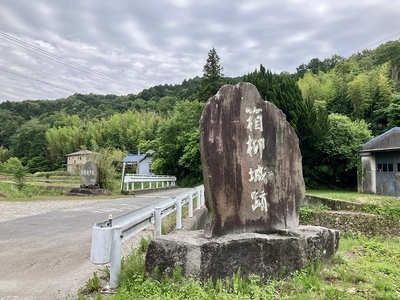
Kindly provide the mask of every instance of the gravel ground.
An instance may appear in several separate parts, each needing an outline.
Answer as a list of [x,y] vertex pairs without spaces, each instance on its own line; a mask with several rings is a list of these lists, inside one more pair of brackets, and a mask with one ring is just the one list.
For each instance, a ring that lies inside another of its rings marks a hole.
[[29,216],[41,214],[52,211],[62,210],[68,208],[77,207],[91,202],[95,202],[100,201],[97,199],[95,200],[74,200],[50,201],[52,200],[44,201],[33,201],[11,202],[0,200],[0,223]]
[[[6,243],[0,241],[0,261],[3,268],[0,272],[0,300],[13,299],[24,300],[73,299],[67,296],[75,297],[79,288],[82,288],[96,271],[100,276],[105,265],[95,265],[90,262],[90,239],[85,235],[85,231],[91,230],[86,228],[82,233],[82,237],[73,237],[74,242],[58,247],[61,240],[53,239],[44,242],[44,247],[41,240],[29,241],[20,246],[23,241],[30,238],[29,236]],[[34,201],[8,202],[0,199],[0,225],[10,221],[41,214],[66,210],[71,212],[80,211],[81,206],[93,204],[104,200],[96,198],[92,200],[58,200]],[[138,246],[142,237],[146,238],[153,234],[150,228],[141,232],[122,244],[122,254],[126,255]],[[19,257],[5,262],[2,257],[13,257],[14,251]],[[103,287],[108,283],[103,282]],[[25,244],[30,244],[27,248]],[[38,253],[39,246],[41,250]]]

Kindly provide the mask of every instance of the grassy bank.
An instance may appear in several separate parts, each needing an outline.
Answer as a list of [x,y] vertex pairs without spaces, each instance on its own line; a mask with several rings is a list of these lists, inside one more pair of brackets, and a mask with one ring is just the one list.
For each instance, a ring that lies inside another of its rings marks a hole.
[[[0,182],[0,201],[25,201],[52,200],[64,200],[83,199],[86,197],[78,196],[69,196],[65,195],[73,188],[80,187],[80,182],[79,178],[70,178],[66,179],[62,178],[55,178],[50,180],[45,178],[27,177],[24,185],[22,189],[18,189],[17,185],[9,178],[3,177]],[[119,191],[115,192],[110,196],[103,196],[100,198],[111,199],[121,197]]]
[[362,194],[355,191],[351,192],[347,191],[329,190],[307,190],[307,194],[310,195],[322,197],[347,201],[364,204],[375,205],[395,205],[399,203],[399,198],[392,196],[385,196],[373,194]]
[[[315,264],[293,274],[289,278],[283,279],[275,278],[262,283],[256,276],[244,279],[239,274],[233,274],[232,280],[218,281],[214,284],[210,281],[202,282],[191,279],[187,280],[183,277],[180,269],[176,269],[172,278],[166,278],[150,279],[146,277],[143,256],[146,248],[145,246],[133,251],[123,262],[120,287],[114,295],[106,296],[96,293],[90,295],[96,299],[114,299],[118,300],[133,299],[240,299],[361,299],[400,299],[400,238],[384,239],[378,238],[370,239],[348,235],[342,237],[338,252],[328,264]],[[87,299],[89,297],[81,294],[77,299]]]
[[60,188],[44,188],[34,184],[26,183],[24,187],[21,190],[17,188],[17,186],[11,182],[1,181],[0,184],[0,201],[14,201],[33,200],[37,200],[48,197],[58,197],[62,196],[66,189]]
[[309,190],[306,194],[310,195],[327,198],[352,202],[356,203],[363,204],[363,212],[371,213],[379,215],[383,215],[400,217],[400,198],[392,196],[386,196],[371,194],[363,194],[355,192],[341,191],[319,190]]

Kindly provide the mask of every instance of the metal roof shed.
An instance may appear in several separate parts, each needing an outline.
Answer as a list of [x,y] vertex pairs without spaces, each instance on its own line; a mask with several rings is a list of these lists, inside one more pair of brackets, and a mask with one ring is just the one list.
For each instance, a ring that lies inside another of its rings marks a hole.
[[364,144],[360,153],[361,157],[362,172],[359,176],[358,185],[359,192],[383,195],[400,196],[400,127],[394,127]]

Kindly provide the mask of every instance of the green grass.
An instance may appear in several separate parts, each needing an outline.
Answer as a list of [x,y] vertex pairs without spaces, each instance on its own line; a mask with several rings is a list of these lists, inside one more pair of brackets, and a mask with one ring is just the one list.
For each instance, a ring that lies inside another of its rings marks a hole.
[[[67,196],[66,193],[70,191],[74,187],[79,187],[80,183],[77,183],[72,186],[68,184],[67,185],[61,184],[57,185],[51,184],[45,185],[37,182],[33,182],[27,181],[25,185],[22,190],[18,190],[17,186],[13,182],[5,181],[0,181],[0,201],[6,201],[10,202],[17,201],[61,200],[81,200],[90,199],[94,200],[92,196]],[[101,196],[101,199],[110,199],[119,198],[122,196],[118,193],[114,193],[113,195],[107,196]]]
[[40,188],[29,183],[25,183],[27,184],[21,189],[23,190],[18,190],[17,186],[13,183],[1,181],[0,184],[0,193],[3,195],[0,197],[0,201],[3,200],[9,201],[22,200],[34,200],[38,198],[47,197],[58,197],[63,195],[63,191],[59,189],[46,189]]
[[400,217],[400,198],[392,196],[386,196],[371,194],[363,194],[355,192],[343,191],[321,190],[307,190],[307,194],[309,195],[327,198],[348,201],[363,204],[364,206],[363,210],[369,213],[373,213],[381,215],[391,215]]
[[389,196],[385,196],[373,194],[362,194],[355,191],[353,192],[346,191],[328,190],[308,190],[305,192],[309,195],[318,196],[328,198],[341,200],[360,203],[365,204],[373,204],[377,205],[383,203],[391,204],[392,203],[399,203],[399,197]]
[[[325,265],[317,263],[294,273],[288,278],[284,280],[272,279],[262,283],[257,276],[251,276],[247,278],[240,277],[240,270],[229,280],[206,281],[202,282],[194,279],[185,279],[180,268],[176,269],[170,279],[158,276],[158,280],[147,278],[144,266],[144,254],[149,240],[143,240],[140,247],[123,260],[120,286],[112,296],[103,296],[97,293],[95,299],[113,299],[117,300],[136,299],[244,299],[314,299],[318,300],[333,299],[400,299],[400,237],[387,239],[379,238],[354,237],[349,234],[342,237],[338,251],[331,261]],[[85,299],[85,296],[79,295],[79,299]]]
[[333,263],[323,270],[320,275],[324,285],[330,284],[337,289],[339,295],[346,296],[342,299],[400,299],[400,238],[387,239],[379,238],[368,239],[364,237],[355,238],[351,237],[345,237],[341,239],[341,245],[337,254],[334,259]]

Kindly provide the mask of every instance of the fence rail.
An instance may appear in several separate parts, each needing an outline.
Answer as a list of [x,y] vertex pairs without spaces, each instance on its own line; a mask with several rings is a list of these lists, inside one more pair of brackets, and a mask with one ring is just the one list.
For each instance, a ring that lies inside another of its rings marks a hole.
[[196,197],[196,209],[200,209],[204,203],[204,186],[202,185],[189,191],[119,216],[114,218],[110,215],[109,219],[95,224],[93,227],[92,235],[91,254],[90,259],[92,263],[100,265],[110,263],[110,287],[115,288],[118,284],[118,277],[120,273],[122,242],[148,227],[154,224],[154,238],[161,235],[161,228],[162,218],[176,211],[176,229],[182,229],[182,207],[188,203],[188,218],[193,217],[193,201]]
[[124,174],[121,190],[124,186],[126,191],[135,191],[135,184],[139,185],[140,189],[145,189],[145,184],[149,189],[153,188],[157,188],[161,187],[162,188],[166,187],[175,186],[176,180],[176,176],[162,175],[152,175],[132,174]]

